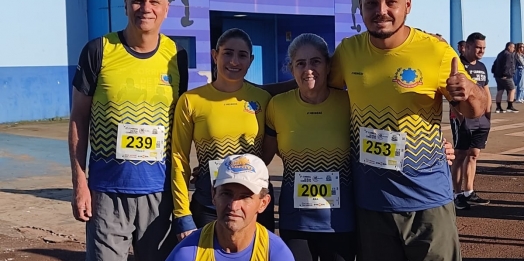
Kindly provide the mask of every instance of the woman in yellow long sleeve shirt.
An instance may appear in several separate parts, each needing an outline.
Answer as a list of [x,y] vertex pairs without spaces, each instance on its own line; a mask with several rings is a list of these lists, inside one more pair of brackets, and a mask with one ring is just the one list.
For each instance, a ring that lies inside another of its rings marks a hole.
[[[245,76],[254,58],[252,51],[252,44],[248,35],[240,29],[230,29],[222,34],[218,41],[216,49],[211,52],[217,68],[217,77],[215,81],[187,92],[181,96],[175,110],[172,138],[172,154],[173,158],[172,177],[172,187],[174,204],[175,226],[180,241],[193,231],[216,219],[216,211],[212,203],[211,188],[215,173],[222,159],[229,155],[249,153],[260,156],[264,131],[266,106],[271,97],[269,93],[244,81]],[[199,174],[195,183],[196,188],[190,204],[188,188],[191,172],[189,161],[192,141],[195,144],[199,166]],[[273,209],[270,205],[264,214],[259,217],[259,222],[264,225],[270,230],[274,230],[274,220]]]

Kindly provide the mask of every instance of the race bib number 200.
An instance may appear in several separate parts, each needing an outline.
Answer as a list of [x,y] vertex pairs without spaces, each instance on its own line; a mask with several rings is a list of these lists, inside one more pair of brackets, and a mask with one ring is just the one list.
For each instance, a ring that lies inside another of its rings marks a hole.
[[120,123],[118,126],[117,139],[116,158],[126,160],[155,161],[162,161],[164,149],[164,138],[165,130],[164,126],[154,126],[144,125],[124,124]]
[[367,165],[379,168],[401,171],[403,167],[403,162],[405,153],[406,141],[406,133],[387,131],[360,127],[360,162]]
[[313,209],[319,209],[340,208],[340,187],[339,172],[295,172],[294,193],[294,208]]

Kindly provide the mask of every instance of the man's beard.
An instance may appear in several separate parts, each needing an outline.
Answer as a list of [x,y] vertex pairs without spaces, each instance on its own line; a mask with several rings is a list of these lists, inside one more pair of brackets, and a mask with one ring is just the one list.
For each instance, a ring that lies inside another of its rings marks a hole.
[[387,39],[394,35],[396,33],[402,28],[404,27],[407,16],[407,13],[404,17],[402,24],[399,27],[392,31],[388,32],[370,31],[368,29],[368,32],[372,37],[380,39]]

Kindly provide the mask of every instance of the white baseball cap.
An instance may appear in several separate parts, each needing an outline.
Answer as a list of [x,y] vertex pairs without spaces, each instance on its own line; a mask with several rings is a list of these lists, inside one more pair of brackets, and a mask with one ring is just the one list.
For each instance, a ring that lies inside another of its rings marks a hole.
[[263,160],[256,156],[251,154],[244,154],[240,155],[232,155],[225,158],[223,163],[219,166],[217,175],[214,186],[216,188],[221,185],[233,183],[241,184],[251,190],[254,194],[258,194],[264,188],[268,188],[269,184],[269,176],[267,167]]

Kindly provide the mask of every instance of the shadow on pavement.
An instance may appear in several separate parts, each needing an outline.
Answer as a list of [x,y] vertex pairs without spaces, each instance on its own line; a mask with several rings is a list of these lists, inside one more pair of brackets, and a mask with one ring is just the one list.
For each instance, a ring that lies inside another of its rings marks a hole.
[[76,251],[60,249],[23,249],[22,252],[25,252],[43,256],[57,259],[58,260],[68,261],[73,260],[84,260],[85,258],[85,252],[81,251]]
[[490,191],[482,190],[484,191],[478,190],[480,191],[474,190],[478,193],[483,193],[500,194],[513,194],[524,195],[524,193],[519,192],[503,191]]
[[524,155],[524,154],[503,154],[501,155],[510,156],[523,157]]
[[[63,261],[84,260],[85,260],[85,252],[83,251],[76,251],[60,249],[24,249],[20,251],[52,258]],[[130,255],[127,260],[128,261],[135,261],[134,256]]]
[[36,197],[70,202],[72,194],[72,189],[68,188],[50,188],[46,189],[25,190],[9,189],[0,189],[0,193],[1,192],[16,194],[21,194],[32,195]]
[[507,205],[520,206],[524,206],[524,202],[511,201],[503,200],[490,200],[491,202],[491,204],[500,205]]
[[502,206],[486,205],[488,206],[474,206],[469,210],[459,210],[456,212],[457,216],[464,217],[489,218],[493,219],[512,220],[524,220],[524,208],[520,207]]
[[515,241],[522,242],[523,242],[524,245],[524,239],[510,238],[498,237],[482,236],[472,235],[460,234],[461,239],[462,238],[477,239],[495,240]]
[[489,236],[485,236],[467,235],[461,234],[459,235],[460,239],[460,242],[463,243],[482,244],[497,245],[516,246],[519,247],[524,247],[524,241],[523,239],[513,238],[493,237]]
[[510,258],[462,258],[462,261],[522,261],[522,259]]
[[[477,174],[482,175],[490,175],[511,176],[524,176],[524,161],[512,161],[490,160],[478,160]],[[498,166],[483,166],[480,164],[492,164]]]

